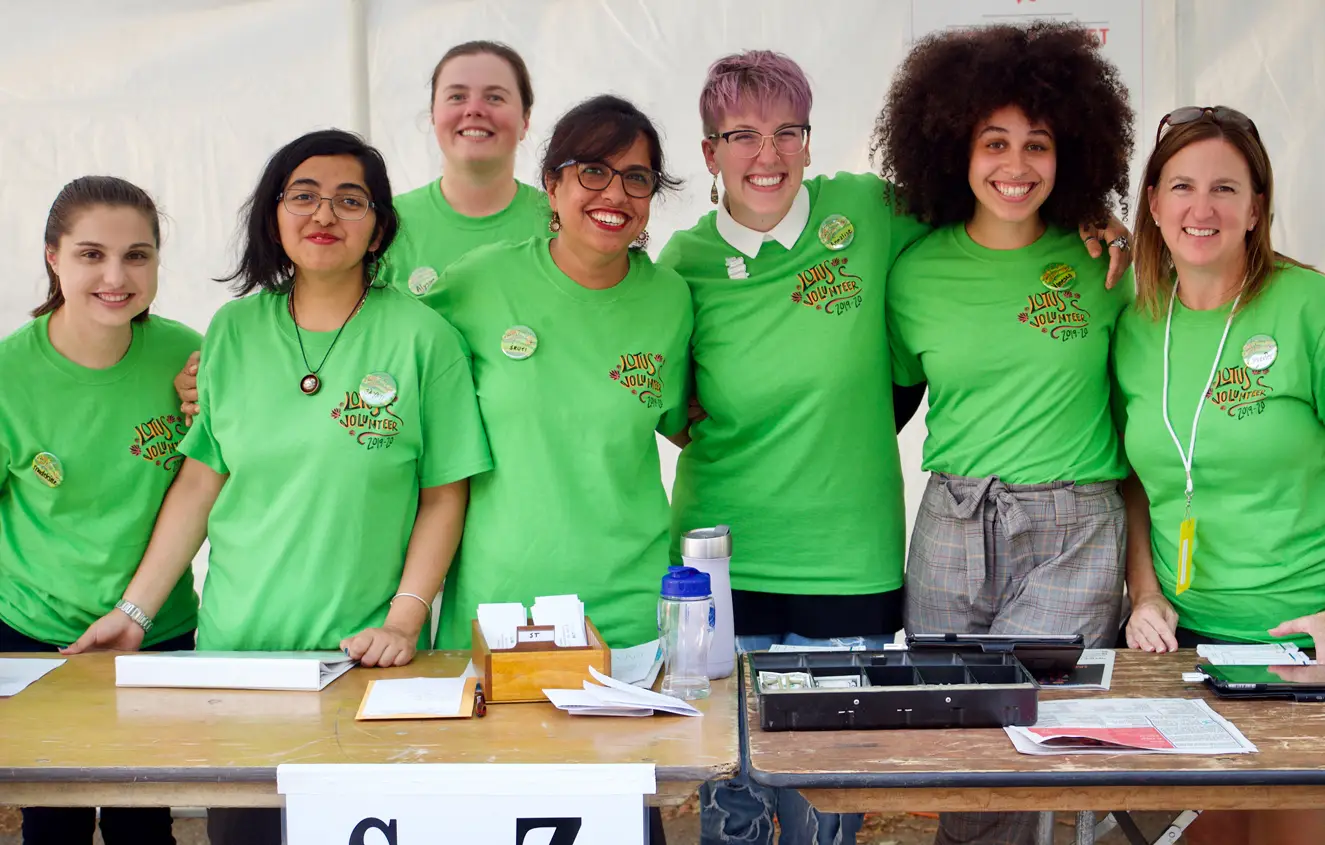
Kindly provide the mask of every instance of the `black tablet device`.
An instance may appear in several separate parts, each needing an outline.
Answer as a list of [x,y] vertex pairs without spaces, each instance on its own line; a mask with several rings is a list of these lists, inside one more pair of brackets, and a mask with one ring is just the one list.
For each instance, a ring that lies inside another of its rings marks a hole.
[[1291,699],[1297,701],[1325,701],[1325,665],[1243,666],[1224,666],[1198,663],[1197,669],[1207,676],[1207,684],[1214,693],[1223,698],[1270,698]]

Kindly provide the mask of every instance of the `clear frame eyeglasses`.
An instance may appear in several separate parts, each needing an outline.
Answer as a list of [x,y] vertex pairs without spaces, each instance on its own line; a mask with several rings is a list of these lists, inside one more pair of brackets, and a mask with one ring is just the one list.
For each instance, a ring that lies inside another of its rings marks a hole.
[[301,216],[312,216],[324,201],[330,202],[333,212],[337,218],[350,221],[361,220],[366,216],[369,210],[375,209],[375,203],[362,193],[339,193],[330,197],[322,196],[314,191],[303,188],[293,188],[283,192],[277,197],[289,213]]

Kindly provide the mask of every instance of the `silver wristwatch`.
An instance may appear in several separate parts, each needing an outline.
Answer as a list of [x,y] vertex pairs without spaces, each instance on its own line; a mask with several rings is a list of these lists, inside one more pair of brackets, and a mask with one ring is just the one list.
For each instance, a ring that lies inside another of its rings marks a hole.
[[126,600],[122,599],[115,604],[115,608],[125,614],[143,629],[145,633],[150,631],[154,624],[152,619],[136,605]]

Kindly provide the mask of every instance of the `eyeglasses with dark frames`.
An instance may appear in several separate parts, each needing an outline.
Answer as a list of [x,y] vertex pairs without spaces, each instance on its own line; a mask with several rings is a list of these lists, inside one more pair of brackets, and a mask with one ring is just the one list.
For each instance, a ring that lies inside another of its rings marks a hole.
[[624,171],[615,169],[602,162],[582,162],[571,159],[556,167],[555,172],[559,172],[568,167],[575,167],[579,183],[588,190],[597,191],[606,190],[614,178],[620,177],[624,191],[629,196],[636,198],[650,198],[656,193],[659,183],[659,174],[654,170],[640,166],[627,167]]

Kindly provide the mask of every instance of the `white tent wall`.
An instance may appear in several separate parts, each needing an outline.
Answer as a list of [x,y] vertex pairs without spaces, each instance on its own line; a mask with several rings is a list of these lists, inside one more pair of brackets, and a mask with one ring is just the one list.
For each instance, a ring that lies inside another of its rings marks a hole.
[[[722,53],[759,46],[784,51],[802,63],[815,89],[812,174],[869,169],[868,148],[874,117],[911,36],[911,0],[349,0],[61,0],[52,3],[0,0],[0,252],[7,262],[0,292],[0,336],[20,326],[45,293],[41,240],[45,214],[62,183],[84,173],[108,173],[126,177],[154,193],[168,217],[157,311],[203,330],[228,293],[214,278],[232,267],[236,214],[266,158],[281,144],[310,129],[335,126],[363,132],[384,151],[397,192],[437,177],[441,164],[428,120],[429,74],[443,51],[473,37],[505,41],[525,55],[537,94],[530,135],[520,150],[516,176],[534,182],[539,148],[559,113],[586,96],[609,91],[632,99],[662,127],[669,169],[687,181],[682,193],[658,203],[649,227],[654,255],[671,233],[709,210],[709,178],[700,155],[697,97],[707,65]],[[1256,120],[1279,173],[1274,234],[1281,251],[1325,265],[1325,239],[1310,235],[1325,182],[1318,160],[1325,134],[1325,1],[1304,0],[1144,0],[1143,83],[1133,95],[1138,108],[1137,163],[1149,150],[1159,118],[1174,105],[1223,103],[1245,110]],[[924,484],[919,466],[923,427],[918,420],[901,436],[910,516]],[[662,443],[664,479],[670,489],[676,450]],[[1040,0],[1037,9],[1054,12],[1055,0]]]

